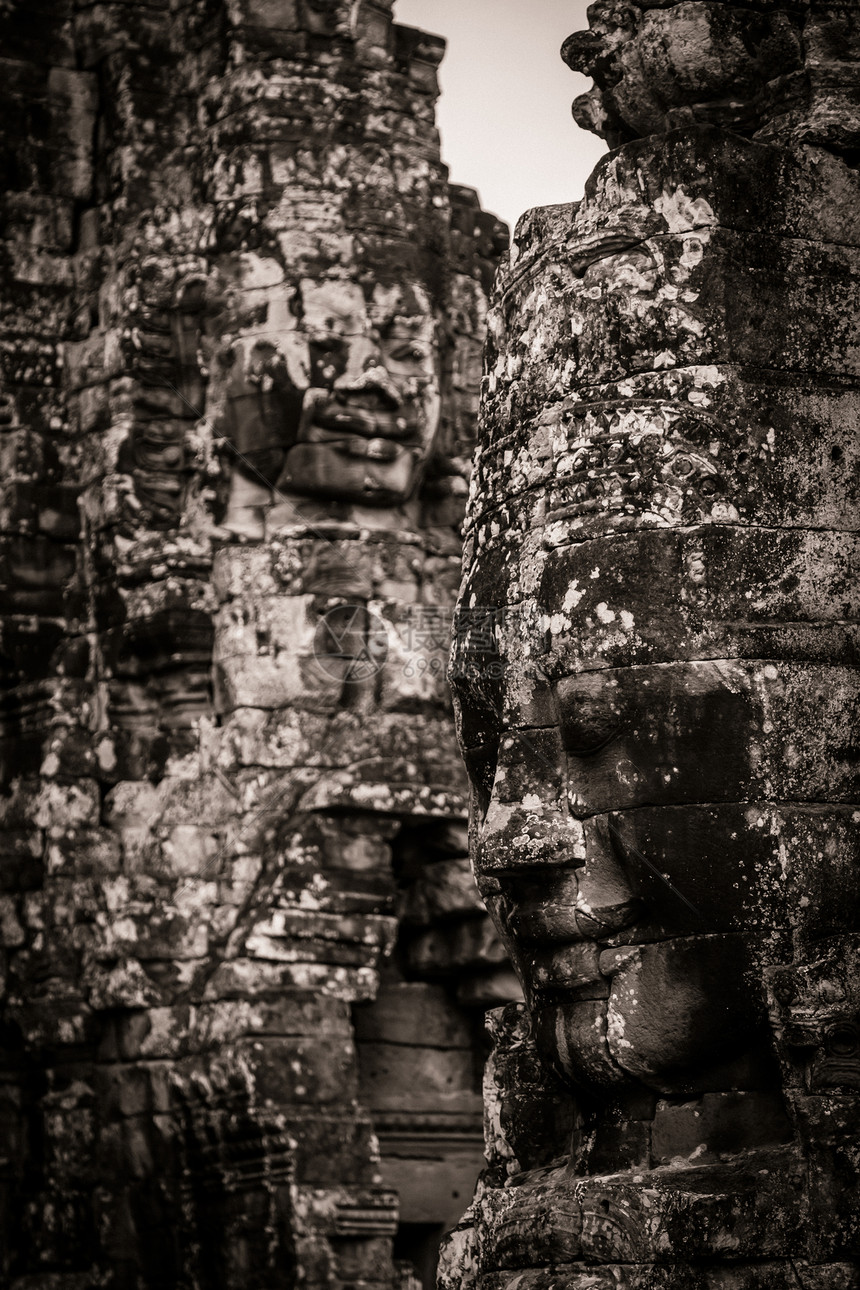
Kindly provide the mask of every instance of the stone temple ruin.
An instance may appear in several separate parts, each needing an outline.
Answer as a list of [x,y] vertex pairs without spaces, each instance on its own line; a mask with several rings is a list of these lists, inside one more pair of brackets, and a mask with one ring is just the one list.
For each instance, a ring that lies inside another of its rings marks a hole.
[[[860,13],[856,4],[598,1],[563,56],[596,82],[573,113],[612,147],[578,203],[530,211],[513,239],[443,168],[433,113],[443,41],[392,21],[392,0],[173,0],[169,5],[12,0],[1,11],[4,168],[2,290],[2,727],[0,1284],[15,1290],[413,1290],[430,1285],[441,1231],[440,1290],[860,1290],[860,899],[857,772],[858,262],[860,235]],[[445,673],[465,542],[451,666],[461,761]],[[482,411],[474,469],[481,351],[486,333]]]
[[148,7],[49,0],[4,10],[3,470],[3,810],[2,1283],[29,1290],[117,1287],[397,1287],[431,1275],[435,1244],[467,1204],[482,1158],[483,1010],[519,996],[519,986],[472,879],[466,852],[467,781],[456,746],[445,671],[476,411],[487,292],[507,232],[469,190],[448,184],[433,118],[443,41],[392,23],[391,0],[190,0]]
[[533,211],[520,223],[489,314],[483,418],[465,540],[462,606],[497,606],[499,654],[458,634],[452,670],[473,794],[472,855],[477,879],[524,983],[528,1013],[512,1004],[495,1019],[496,1049],[487,1075],[488,1166],[469,1214],[447,1244],[441,1284],[449,1290],[695,1290],[836,1290],[860,1285],[860,864],[858,852],[858,478],[860,389],[860,9],[855,5],[735,6],[705,1],[664,6],[599,3],[590,8],[591,29],[566,41],[565,59],[597,82],[574,110],[615,148],[590,177],[583,202]]

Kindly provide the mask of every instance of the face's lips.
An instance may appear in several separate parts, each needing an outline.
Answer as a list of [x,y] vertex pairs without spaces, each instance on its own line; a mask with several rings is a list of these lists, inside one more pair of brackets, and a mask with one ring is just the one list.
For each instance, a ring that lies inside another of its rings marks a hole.
[[520,964],[529,988],[541,997],[553,995],[571,1002],[607,998],[610,991],[610,973],[601,970],[604,954],[613,937],[626,928],[634,941],[640,935],[649,936],[644,925],[645,911],[638,897],[594,910],[580,896],[574,900],[542,900],[533,896],[529,899],[513,902],[497,897],[491,902],[515,948],[515,957]]
[[380,438],[366,439],[355,436],[349,436],[333,441],[331,445],[335,450],[347,456],[355,458],[363,458],[385,463],[397,460],[398,456],[403,452],[403,447],[389,440]]
[[548,904],[535,908],[519,907],[505,920],[511,936],[523,944],[530,945],[572,943],[585,940],[577,923],[575,906],[568,904]]
[[636,943],[608,949],[593,940],[545,947],[540,951],[520,953],[518,960],[525,967],[528,983],[536,996],[559,1003],[608,998],[612,991],[613,977],[639,952],[640,946]]
[[550,951],[545,951],[532,958],[525,956],[530,968],[531,984],[538,990],[549,988],[562,988],[566,990],[576,990],[595,985],[604,980],[599,968],[599,949],[593,942],[579,942],[555,947]]
[[346,434],[362,436],[366,438],[382,438],[397,441],[417,440],[419,427],[415,418],[405,415],[402,410],[387,410],[334,400],[314,407],[311,419],[311,425],[334,434]]
[[415,455],[412,447],[385,437],[366,438],[352,434],[323,431],[311,426],[309,433],[301,443],[306,444],[316,444],[347,457],[365,459],[385,464],[397,461],[407,455]]
[[[584,937],[580,933],[564,936],[561,927],[557,926],[543,938],[536,937],[530,942],[518,938],[516,957],[524,968],[529,985],[539,992],[550,991],[563,991],[565,995],[574,994],[588,986],[585,998],[603,997],[608,991],[609,974],[604,969],[607,962],[613,962],[619,951],[609,951],[609,958],[605,960],[606,942]],[[626,946],[620,953],[629,953],[630,947]],[[595,995],[594,988],[600,986]]]
[[505,900],[501,916],[511,936],[525,945],[570,944],[579,942],[604,943],[626,929],[642,924],[644,913],[643,902],[637,897],[607,906],[593,907],[579,896],[573,901],[532,900],[522,901]]

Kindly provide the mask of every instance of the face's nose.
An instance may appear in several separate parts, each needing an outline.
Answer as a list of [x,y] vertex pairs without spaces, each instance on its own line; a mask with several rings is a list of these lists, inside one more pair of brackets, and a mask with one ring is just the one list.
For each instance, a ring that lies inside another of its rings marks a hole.
[[576,914],[577,925],[583,936],[590,939],[598,939],[615,934],[642,917],[643,902],[636,892],[628,870],[620,858],[615,842],[610,818],[606,815],[594,816],[584,823],[586,839],[586,861],[578,875],[579,883]]
[[612,936],[640,919],[643,907],[614,838],[608,815],[592,815],[580,821],[569,808],[563,755],[555,765],[551,759],[531,756],[503,740],[491,799],[483,823],[477,828],[476,871],[485,900],[514,946],[593,941]]
[[571,868],[582,863],[585,857],[583,826],[568,810],[566,789],[565,756],[557,730],[540,730],[521,734],[514,732],[502,736],[496,751],[494,779],[486,813],[482,822],[476,825],[477,847],[475,862],[479,878],[518,872],[537,866]]
[[346,368],[334,383],[334,391],[341,395],[361,395],[377,398],[386,410],[394,410],[401,405],[401,394],[394,379],[385,367],[383,355],[376,344],[369,338],[362,337],[352,340]]

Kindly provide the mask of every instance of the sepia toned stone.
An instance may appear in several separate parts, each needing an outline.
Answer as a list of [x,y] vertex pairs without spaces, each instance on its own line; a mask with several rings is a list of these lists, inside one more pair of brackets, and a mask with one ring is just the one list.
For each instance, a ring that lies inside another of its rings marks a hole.
[[[397,24],[391,0],[84,5],[42,0],[3,9],[3,223],[0,427],[0,647],[5,675],[0,718],[0,928],[3,1054],[0,1105],[8,1143],[0,1180],[0,1280],[19,1290],[82,1290],[86,1287],[399,1287],[417,1262],[428,1276],[422,1233],[452,1219],[480,1167],[480,1014],[520,992],[464,859],[467,803],[445,676],[472,450],[488,289],[508,233],[470,189],[448,183],[434,118],[443,40]],[[397,1001],[400,986],[428,1016],[424,1028]],[[433,942],[426,963],[410,945],[424,936]],[[416,1216],[422,1166],[435,1161]]]
[[[444,1290],[546,1287],[852,1284],[856,1279],[856,954],[857,927],[856,632],[853,567],[857,526],[856,401],[856,13],[818,7],[700,5],[593,4],[588,29],[565,42],[563,58],[596,82],[573,113],[614,148],[588,180],[583,200],[527,213],[499,274],[489,314],[481,427],[471,488],[452,672],[460,738],[472,786],[471,852],[479,887],[523,983],[529,1024],[508,1012],[494,1022],[493,1078],[485,1084],[489,1167],[441,1261]],[[557,1120],[569,1128],[554,1141],[546,1126]]]

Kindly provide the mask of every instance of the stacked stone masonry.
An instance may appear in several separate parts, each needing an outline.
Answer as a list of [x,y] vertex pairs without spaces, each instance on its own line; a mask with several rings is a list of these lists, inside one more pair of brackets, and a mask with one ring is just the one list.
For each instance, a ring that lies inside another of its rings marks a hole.
[[490,307],[482,416],[467,524],[461,605],[497,607],[500,650],[479,667],[467,635],[454,646],[459,732],[472,783],[472,854],[478,881],[524,983],[526,1001],[493,1016],[496,1047],[485,1078],[489,1161],[470,1211],[446,1245],[440,1285],[447,1290],[846,1290],[860,1286],[860,784],[858,780],[858,529],[860,525],[860,8],[852,3],[597,2],[589,7],[590,29],[565,42],[564,59],[596,82],[573,113],[614,148],[590,176],[582,202],[534,210],[520,221]]
[[519,989],[469,874],[465,787],[444,675],[474,432],[486,298],[506,232],[469,190],[448,183],[433,117],[442,40],[394,23],[391,0],[177,0],[146,5],[24,0],[2,8],[3,221],[0,442],[2,461],[2,965],[0,1281],[18,1290],[293,1287],[376,1290],[415,1285],[415,1260],[430,1264],[434,1237],[462,1211],[480,1161],[480,1024],[484,1008],[515,997]]

